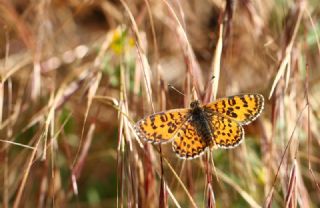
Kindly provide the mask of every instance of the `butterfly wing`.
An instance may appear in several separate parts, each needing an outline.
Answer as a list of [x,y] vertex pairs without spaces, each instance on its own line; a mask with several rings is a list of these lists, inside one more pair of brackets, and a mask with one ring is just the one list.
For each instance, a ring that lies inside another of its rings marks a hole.
[[264,105],[264,97],[259,94],[246,94],[242,95],[231,96],[226,98],[222,98],[210,103],[203,106],[207,112],[218,113],[223,116],[230,118],[238,122],[243,125],[248,124],[254,120],[259,116],[263,109]]
[[213,138],[214,142],[218,147],[225,148],[231,148],[235,147],[240,144],[243,140],[244,136],[244,131],[242,126],[237,122],[229,118],[223,116],[217,115],[212,115],[209,120],[213,129]]
[[166,111],[153,114],[142,119],[135,124],[135,129],[139,137],[153,143],[166,142],[170,141],[174,136],[178,130],[184,123],[189,115],[189,109],[174,109],[172,110]]
[[192,119],[188,119],[177,132],[175,136],[174,137],[172,144],[173,151],[181,158],[186,159],[192,159],[200,156],[206,149],[209,145],[205,142],[197,132],[195,127],[192,123]]

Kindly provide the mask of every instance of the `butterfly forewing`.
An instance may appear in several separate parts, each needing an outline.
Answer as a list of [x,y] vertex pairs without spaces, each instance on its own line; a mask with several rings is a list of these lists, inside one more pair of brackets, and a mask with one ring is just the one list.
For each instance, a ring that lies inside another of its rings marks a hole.
[[144,118],[137,122],[135,126],[136,131],[139,137],[153,143],[164,142],[170,141],[176,133],[181,127],[187,119],[189,114],[189,109],[174,109],[172,110],[166,111],[153,114]]
[[226,98],[222,98],[210,103],[203,106],[205,110],[213,112],[218,113],[223,116],[230,118],[238,122],[243,125],[248,124],[254,120],[259,116],[263,109],[264,105],[264,99],[262,95],[258,94],[246,94],[242,95],[231,96]]

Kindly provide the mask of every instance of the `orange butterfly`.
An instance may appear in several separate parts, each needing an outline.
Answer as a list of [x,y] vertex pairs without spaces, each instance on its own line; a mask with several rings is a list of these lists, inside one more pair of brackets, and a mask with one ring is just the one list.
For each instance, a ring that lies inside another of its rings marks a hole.
[[250,123],[258,117],[262,111],[264,106],[264,97],[259,94],[243,94],[220,99],[208,104],[201,105],[197,99],[191,103],[189,109],[175,109],[157,113],[147,116],[139,121],[135,124],[135,129],[139,137],[153,143],[159,143],[172,142],[173,151],[181,158],[190,159],[200,156],[207,149],[216,145],[222,148],[232,148],[240,144],[244,137],[244,131],[242,125],[246,125]]

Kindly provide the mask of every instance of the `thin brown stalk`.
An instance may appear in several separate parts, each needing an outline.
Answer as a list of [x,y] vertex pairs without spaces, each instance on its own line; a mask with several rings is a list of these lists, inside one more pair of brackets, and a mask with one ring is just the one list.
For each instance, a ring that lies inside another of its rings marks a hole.
[[307,140],[308,138],[307,149],[308,167],[308,169],[314,182],[316,185],[318,191],[320,194],[320,187],[319,183],[317,183],[312,167],[310,159],[310,154],[312,151],[311,147],[312,139],[311,129],[310,126],[311,126],[310,119],[310,114],[311,108],[309,100],[309,67],[307,64],[306,69],[305,88],[305,94],[307,106]]
[[286,207],[287,208],[293,208],[297,207],[297,174],[296,169],[297,163],[295,159],[293,162],[293,163],[289,179],[289,182],[288,189],[285,201]]

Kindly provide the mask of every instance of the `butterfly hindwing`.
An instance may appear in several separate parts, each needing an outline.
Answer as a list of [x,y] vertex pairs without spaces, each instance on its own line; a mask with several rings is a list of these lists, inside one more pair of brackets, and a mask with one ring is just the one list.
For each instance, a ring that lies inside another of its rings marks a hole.
[[177,131],[183,124],[186,121],[189,114],[189,109],[174,109],[172,110],[166,111],[153,114],[144,118],[137,122],[135,126],[136,131],[139,137],[153,143],[164,142],[170,141],[173,137]]
[[254,120],[259,116],[263,109],[264,105],[264,99],[262,95],[258,94],[242,94],[244,95],[229,96],[231,97],[223,98],[219,99],[211,103],[207,104],[203,106],[207,111],[218,113],[223,116],[230,118],[239,123],[243,125],[248,124]]
[[191,118],[189,120],[185,122],[177,132],[174,137],[172,144],[173,151],[181,158],[186,159],[190,159],[195,158],[201,155],[205,150],[208,145],[206,143],[197,132],[196,128],[195,127],[192,123],[192,122]]
[[223,148],[231,148],[235,147],[241,143],[244,137],[244,131],[242,126],[237,122],[229,118],[223,116],[213,114],[210,119],[211,125],[213,129],[213,139],[216,146]]

